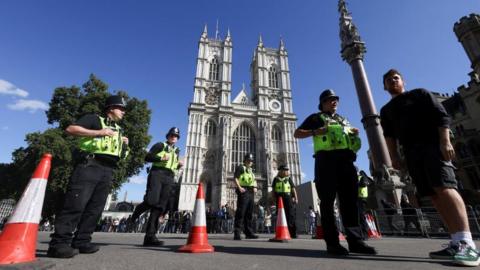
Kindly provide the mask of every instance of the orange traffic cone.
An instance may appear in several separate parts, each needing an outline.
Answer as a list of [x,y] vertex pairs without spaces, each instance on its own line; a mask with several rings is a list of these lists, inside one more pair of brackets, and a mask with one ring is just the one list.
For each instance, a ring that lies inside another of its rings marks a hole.
[[281,197],[278,197],[278,202],[277,217],[275,233],[275,238],[269,239],[270,242],[288,242],[288,240],[291,240],[290,234],[288,228],[285,212],[283,204],[283,201]]
[[199,185],[196,197],[196,201],[194,210],[193,223],[187,242],[187,244],[178,249],[178,252],[197,253],[207,253],[214,252],[214,247],[208,243],[208,238],[206,224],[206,217],[205,200],[202,183],[199,183]]
[[37,238],[38,226],[40,220],[47,182],[51,166],[51,160],[52,156],[49,154],[44,154],[19,202],[18,202],[12,215],[9,219],[0,237],[0,265],[29,262],[36,260],[35,254]]
[[377,239],[381,238],[381,235],[377,229],[376,224],[372,215],[370,214],[366,214],[366,218],[368,226],[368,237],[371,238]]

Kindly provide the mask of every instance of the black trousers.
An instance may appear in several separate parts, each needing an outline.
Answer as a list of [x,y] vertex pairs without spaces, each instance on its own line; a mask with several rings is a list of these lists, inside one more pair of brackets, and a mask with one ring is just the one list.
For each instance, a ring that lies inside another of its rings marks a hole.
[[146,193],[144,197],[144,201],[149,207],[151,209],[149,218],[147,222],[146,233],[146,237],[154,237],[158,229],[159,223],[159,217],[164,214],[165,214],[167,207],[172,188],[174,184],[174,173],[168,170],[159,169],[154,167],[150,171],[147,181],[147,188]]
[[[292,197],[288,195],[280,195],[276,194],[277,198],[276,204],[277,203],[276,208],[278,211],[278,196],[282,197],[285,213],[289,232],[292,237],[296,236],[297,235],[296,230],[296,210],[292,200]],[[272,221],[275,222],[277,221]]]
[[317,192],[320,199],[321,222],[324,232],[327,245],[334,245],[339,243],[339,236],[334,213],[334,203],[338,193],[340,207],[340,213],[348,243],[362,240],[362,234],[359,225],[359,217],[357,205],[358,188],[357,173],[353,163],[355,158],[355,154],[348,150],[335,150],[333,151],[324,151],[318,152],[315,156],[315,183]]
[[253,221],[254,199],[254,193],[252,188],[246,188],[246,192],[242,193],[241,194],[237,188],[237,207],[235,215],[234,232],[236,234],[240,234],[242,230],[242,225],[244,233],[248,236],[253,235],[252,223]]
[[80,246],[89,244],[97,223],[105,206],[106,200],[110,191],[114,170],[112,167],[106,166],[92,160],[87,163],[77,165],[68,184],[63,207],[56,215],[55,222],[55,231],[51,236],[50,246],[55,246],[61,244]]

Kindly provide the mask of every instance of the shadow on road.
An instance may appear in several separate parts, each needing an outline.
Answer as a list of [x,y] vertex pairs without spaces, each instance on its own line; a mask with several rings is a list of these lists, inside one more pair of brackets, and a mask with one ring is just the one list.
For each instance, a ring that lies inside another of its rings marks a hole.
[[268,248],[246,247],[237,247],[215,246],[215,251],[219,252],[235,254],[254,255],[279,256],[294,257],[323,258],[327,258],[345,260],[356,260],[377,261],[390,262],[388,261],[405,262],[432,263],[444,263],[447,261],[433,261],[427,258],[423,258],[406,256],[384,255],[373,255],[351,254],[348,256],[333,256],[329,254],[324,250],[298,249],[278,248]]

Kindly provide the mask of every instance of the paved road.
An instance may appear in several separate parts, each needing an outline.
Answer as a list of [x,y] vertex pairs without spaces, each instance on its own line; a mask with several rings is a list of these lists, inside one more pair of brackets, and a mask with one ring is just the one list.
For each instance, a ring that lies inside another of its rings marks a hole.
[[135,269],[170,269],[201,270],[224,269],[233,270],[266,269],[284,270],[307,269],[335,270],[348,269],[362,270],[385,269],[453,269],[448,261],[435,261],[427,258],[427,253],[433,249],[440,249],[444,239],[390,238],[385,237],[381,239],[368,242],[379,250],[379,254],[375,256],[366,256],[352,255],[348,257],[340,258],[330,257],[325,251],[325,245],[323,240],[308,239],[306,235],[287,243],[272,243],[267,241],[271,236],[262,234],[260,239],[252,240],[232,241],[232,235],[209,235],[209,241],[215,248],[216,253],[204,254],[187,254],[175,252],[179,247],[186,243],[186,235],[179,235],[171,234],[161,235],[165,242],[165,246],[156,248],[148,248],[141,246],[143,234],[105,233],[94,233],[94,241],[102,246],[100,251],[94,254],[87,255],[81,254],[71,259],[55,259],[46,257],[46,251],[48,247],[49,234],[41,232],[38,237],[37,256],[39,261],[35,264],[30,264],[13,267],[9,267],[5,269],[38,269],[42,267],[52,269],[85,270],[89,269],[102,270],[110,269],[114,270]]

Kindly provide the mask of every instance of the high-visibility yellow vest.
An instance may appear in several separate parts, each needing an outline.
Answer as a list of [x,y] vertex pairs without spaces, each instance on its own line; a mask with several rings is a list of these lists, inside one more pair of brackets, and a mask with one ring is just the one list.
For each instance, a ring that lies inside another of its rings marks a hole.
[[277,180],[274,189],[276,193],[283,193],[290,194],[291,192],[291,186],[289,180],[290,179],[288,176],[283,178],[277,177],[276,178]]
[[154,162],[152,165],[155,167],[164,168],[170,170],[173,172],[177,171],[178,165],[178,157],[177,153],[178,147],[174,146],[171,146],[164,142],[163,145],[163,150],[156,155],[157,157],[162,158],[166,156],[170,156],[168,160],[163,160],[158,162]]
[[244,172],[240,175],[239,179],[239,183],[241,187],[256,187],[257,185],[254,174],[252,168],[248,168],[245,166],[243,166]]
[[356,152],[360,149],[361,145],[361,141],[358,135],[353,134],[352,129],[349,124],[346,120],[339,117],[332,117],[324,113],[320,113],[319,115],[324,122],[327,127],[327,133],[322,135],[317,135],[313,136],[313,140],[314,148],[315,153],[319,151],[328,151],[345,149],[349,149]]
[[78,145],[81,150],[88,153],[95,154],[100,154],[116,156],[121,158],[122,156],[123,141],[122,138],[122,130],[120,126],[113,121],[109,121],[109,125],[106,124],[105,118],[99,116],[100,123],[102,129],[108,128],[117,133],[113,136],[93,137],[81,137]]
[[[368,197],[368,186],[364,186],[364,187],[359,186],[358,189],[358,197],[361,199],[367,199]],[[358,180],[360,183],[360,181],[362,177],[363,176],[358,176]]]

